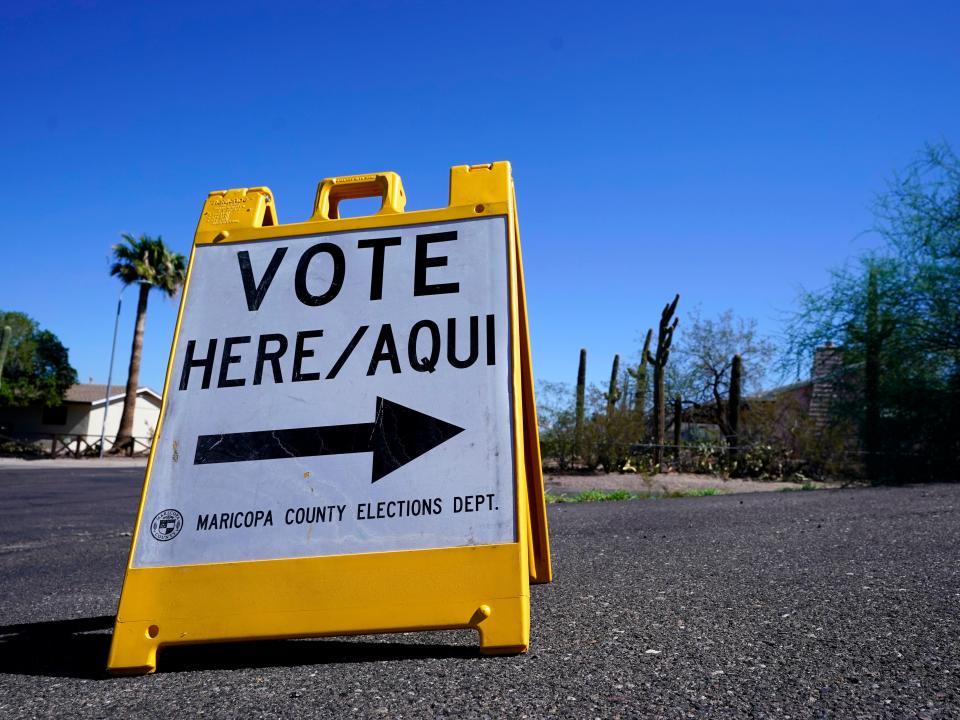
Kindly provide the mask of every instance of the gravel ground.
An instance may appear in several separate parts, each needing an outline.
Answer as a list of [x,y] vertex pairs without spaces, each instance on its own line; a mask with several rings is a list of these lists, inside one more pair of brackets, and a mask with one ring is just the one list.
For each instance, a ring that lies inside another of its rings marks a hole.
[[66,458],[48,458],[26,459],[10,457],[0,457],[0,474],[5,470],[32,470],[41,469],[67,471],[77,469],[84,470],[110,468],[145,468],[147,463],[147,456],[141,456],[132,457],[107,455],[103,458],[84,458],[80,459]]
[[[622,473],[611,473],[607,474],[575,475],[546,475],[544,479],[547,491],[556,494],[574,495],[587,490],[601,490],[605,491],[626,490],[635,493],[644,494],[648,493],[659,494],[714,488],[721,494],[778,491],[788,489],[798,489],[801,485],[790,482],[767,481],[727,478],[711,475],[680,473],[662,473],[647,477],[638,474]],[[822,489],[838,487],[839,483],[808,482],[809,486]]]
[[160,672],[152,676],[111,679],[102,674],[143,470],[137,468],[0,470],[0,684],[1,717],[419,717],[765,717],[882,717],[957,718],[960,707],[960,485],[757,494],[550,506],[556,582],[532,588],[532,644],[530,653],[516,657],[479,658],[473,632],[424,633],[342,639],[268,642],[172,649],[160,654]]

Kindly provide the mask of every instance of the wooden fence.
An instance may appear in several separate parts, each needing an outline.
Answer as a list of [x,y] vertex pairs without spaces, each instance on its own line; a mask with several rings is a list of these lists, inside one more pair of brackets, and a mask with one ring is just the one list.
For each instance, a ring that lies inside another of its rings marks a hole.
[[[0,455],[10,456],[60,458],[64,457],[77,458],[99,456],[100,439],[99,435],[61,434],[51,433],[19,433],[15,436],[0,435]],[[122,454],[128,456],[144,456],[149,454],[153,439],[152,437],[134,437],[132,446]],[[107,453],[112,443],[107,437]]]

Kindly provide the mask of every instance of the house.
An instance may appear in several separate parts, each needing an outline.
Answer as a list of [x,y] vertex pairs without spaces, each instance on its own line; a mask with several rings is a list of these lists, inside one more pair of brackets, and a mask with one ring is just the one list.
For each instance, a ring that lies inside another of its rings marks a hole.
[[[766,425],[766,431],[784,437],[793,432],[799,422],[805,422],[816,431],[822,431],[830,425],[834,403],[850,395],[853,367],[843,365],[843,349],[828,343],[815,349],[810,378],[744,397],[741,406],[741,432],[755,428],[758,422]],[[684,442],[722,442],[723,437],[715,419],[716,408],[711,404],[702,405],[694,404],[683,409],[682,431]],[[667,419],[669,425],[671,421],[669,413]]]
[[[108,451],[118,431],[124,400],[125,388],[124,384],[112,385],[110,397],[106,398],[107,386],[96,384],[76,384],[67,389],[61,406],[45,407],[39,404],[25,407],[0,407],[0,436],[27,442],[53,442],[45,449],[56,454],[66,449],[78,455],[98,443],[106,416],[105,445]],[[149,387],[140,387],[137,392],[133,428],[136,452],[148,449],[158,422],[162,397]]]
[[833,406],[841,397],[849,394],[851,368],[843,364],[843,349],[829,344],[815,348],[810,378],[796,383],[772,389],[746,399],[746,404],[768,402],[774,402],[784,405],[791,405],[797,413],[812,420],[816,428],[823,429],[829,425]]

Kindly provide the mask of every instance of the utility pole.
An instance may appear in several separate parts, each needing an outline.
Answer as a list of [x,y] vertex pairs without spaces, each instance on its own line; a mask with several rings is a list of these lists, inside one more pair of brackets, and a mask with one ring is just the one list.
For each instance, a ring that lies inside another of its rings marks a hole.
[[99,449],[99,457],[103,459],[104,453],[105,436],[109,407],[111,386],[117,336],[122,304],[122,295],[127,286],[125,284],[121,289],[118,299],[109,366],[105,399],[104,410]]

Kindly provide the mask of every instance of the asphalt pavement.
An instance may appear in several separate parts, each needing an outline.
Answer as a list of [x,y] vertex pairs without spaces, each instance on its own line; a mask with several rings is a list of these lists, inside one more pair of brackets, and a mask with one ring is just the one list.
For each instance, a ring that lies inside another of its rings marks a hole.
[[161,651],[157,675],[109,679],[103,672],[143,473],[142,468],[71,468],[0,468],[0,717],[328,717],[333,718],[522,717],[793,717],[960,718],[960,485],[754,494],[551,506],[549,511],[556,581],[532,588],[532,649],[525,656],[480,658],[473,631],[196,646]]

